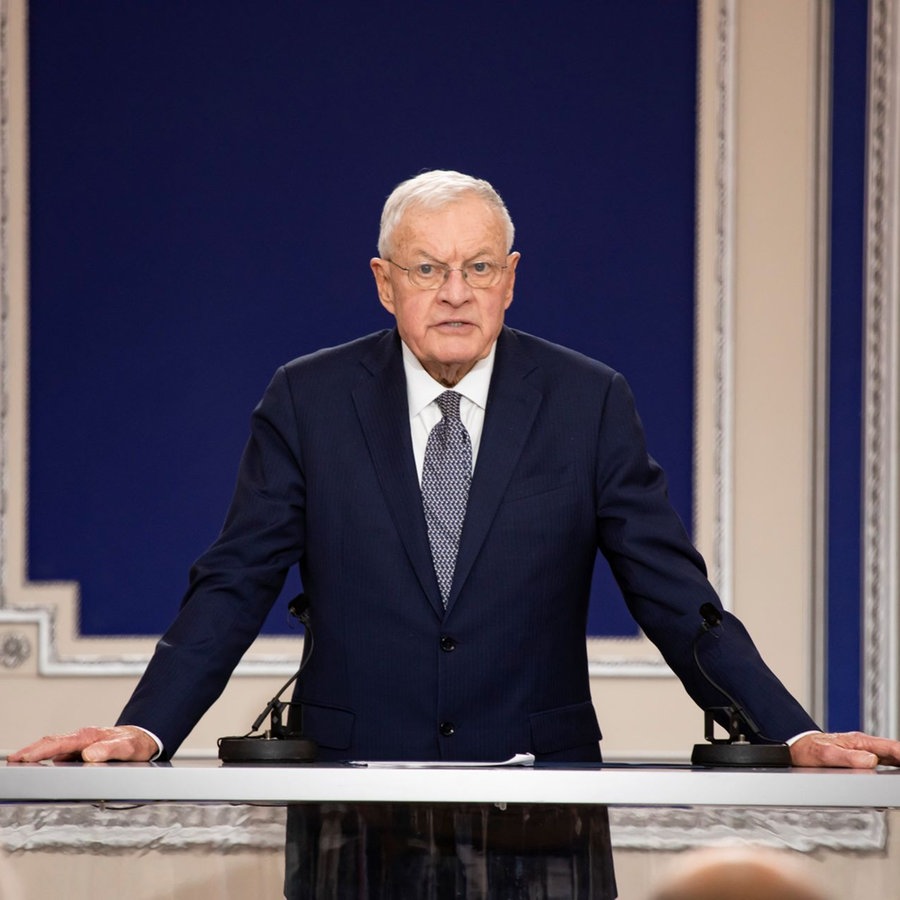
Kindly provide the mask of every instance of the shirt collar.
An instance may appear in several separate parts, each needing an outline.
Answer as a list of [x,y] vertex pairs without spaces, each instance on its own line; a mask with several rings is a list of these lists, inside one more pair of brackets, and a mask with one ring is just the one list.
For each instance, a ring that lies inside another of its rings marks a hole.
[[[406,382],[409,412],[411,419],[419,415],[423,409],[447,389],[429,374],[405,343],[401,341]],[[486,357],[477,361],[473,367],[453,389],[483,410],[486,406],[496,349],[496,340]]]

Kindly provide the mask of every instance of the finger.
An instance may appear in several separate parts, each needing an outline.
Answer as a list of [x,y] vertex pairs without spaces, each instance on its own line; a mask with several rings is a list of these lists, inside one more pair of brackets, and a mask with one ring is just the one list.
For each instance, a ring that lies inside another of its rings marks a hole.
[[91,727],[64,734],[46,736],[21,749],[9,755],[8,760],[12,762],[30,762],[67,757],[77,757],[83,748],[101,737],[102,728]]
[[131,753],[131,748],[128,742],[120,738],[99,741],[90,745],[82,750],[81,757],[85,762],[106,762],[111,760],[128,761]]
[[820,765],[828,767],[855,768],[873,768],[878,765],[879,757],[871,751],[860,749],[851,749],[833,743],[833,745],[822,745],[821,750],[821,760]]
[[840,734],[818,733],[805,736],[796,741],[791,748],[792,763],[797,766],[818,767],[873,768],[879,763],[879,756],[871,748],[871,741],[868,736],[857,733],[844,733]]
[[7,758],[7,763],[33,763],[46,760],[63,761],[78,761],[81,757],[80,751],[74,752],[64,752],[51,749],[44,749],[44,740],[9,754]]
[[7,761],[14,762],[36,762],[44,760],[68,760],[82,758],[84,749],[98,742],[126,735],[132,729],[89,726],[70,733],[47,736],[10,755]]
[[879,763],[890,765],[900,765],[900,741],[875,736],[856,731],[822,736],[837,745],[849,750],[860,751],[866,751],[876,756]]
[[145,732],[129,729],[127,733],[119,733],[96,742],[83,749],[81,755],[83,760],[87,762],[104,762],[112,760],[123,761],[146,761],[152,758],[157,752],[156,744]]
[[900,741],[853,732],[848,735],[842,735],[846,740],[843,745],[858,749],[867,750],[877,755],[881,764],[900,765]]

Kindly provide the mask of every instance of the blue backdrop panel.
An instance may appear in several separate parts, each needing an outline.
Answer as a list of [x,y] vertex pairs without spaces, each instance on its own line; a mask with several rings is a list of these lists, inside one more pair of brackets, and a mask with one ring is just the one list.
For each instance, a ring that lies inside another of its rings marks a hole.
[[831,204],[830,335],[829,507],[827,652],[828,668],[826,727],[832,730],[851,730],[861,728],[861,485],[862,393],[862,334],[864,302],[863,245],[864,238],[868,5],[864,0],[836,0],[834,7],[833,106]]
[[[369,270],[381,204],[394,184],[425,168],[458,168],[490,179],[505,197],[516,222],[522,261],[509,323],[572,346],[622,369],[634,387],[654,454],[669,471],[672,498],[686,521],[691,516],[696,8],[690,0],[490,4],[463,2],[191,2],[63,4],[33,0],[30,9],[31,184],[30,579],[76,579],[82,589],[81,630],[88,635],[160,633],[177,610],[189,564],[215,536],[223,517],[251,411],[276,366],[293,357],[391,324],[376,298]],[[592,633],[629,634],[635,629],[606,575],[593,605]],[[269,627],[283,628],[285,612],[279,605]]]

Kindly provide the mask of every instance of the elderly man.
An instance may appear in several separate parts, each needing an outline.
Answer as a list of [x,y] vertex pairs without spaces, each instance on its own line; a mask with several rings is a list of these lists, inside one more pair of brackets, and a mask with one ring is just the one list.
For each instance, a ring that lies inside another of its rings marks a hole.
[[[704,602],[721,609],[701,561],[667,499],[664,475],[650,457],[625,379],[602,364],[504,325],[519,262],[507,207],[489,183],[454,172],[425,172],[397,187],[384,205],[378,257],[370,261],[381,303],[395,318],[397,327],[295,360],[278,371],[255,411],[234,497],[220,537],[195,565],[180,615],[161,641],[117,726],[44,739],[9,758],[21,762],[75,752],[92,761],[170,756],[219,693],[265,619],[290,567],[298,563],[318,645],[296,693],[307,735],[318,743],[321,759],[500,760],[527,750],[540,761],[598,763],[600,732],[589,690],[585,629],[590,583],[597,549],[607,557],[635,618],[700,705],[721,707],[724,698],[699,674],[691,653]],[[549,810],[410,809],[292,811],[289,827],[287,896],[345,896],[367,884],[374,896],[404,896],[402,882],[415,879],[417,896],[512,895],[515,879],[559,885],[560,896],[615,897],[604,811],[573,811],[564,822]],[[794,764],[864,766],[900,762],[900,743],[858,735],[823,735],[760,658],[742,624],[725,613],[722,634],[729,650],[706,665],[717,684],[735,696],[768,740],[790,740]],[[387,814],[388,840],[372,836]]]

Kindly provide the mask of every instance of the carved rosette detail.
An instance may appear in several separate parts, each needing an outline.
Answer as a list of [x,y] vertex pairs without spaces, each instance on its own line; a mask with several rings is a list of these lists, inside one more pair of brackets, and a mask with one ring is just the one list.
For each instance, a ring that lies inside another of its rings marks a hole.
[[31,643],[25,635],[13,632],[0,635],[0,666],[9,669],[19,668],[31,655],[32,651]]

